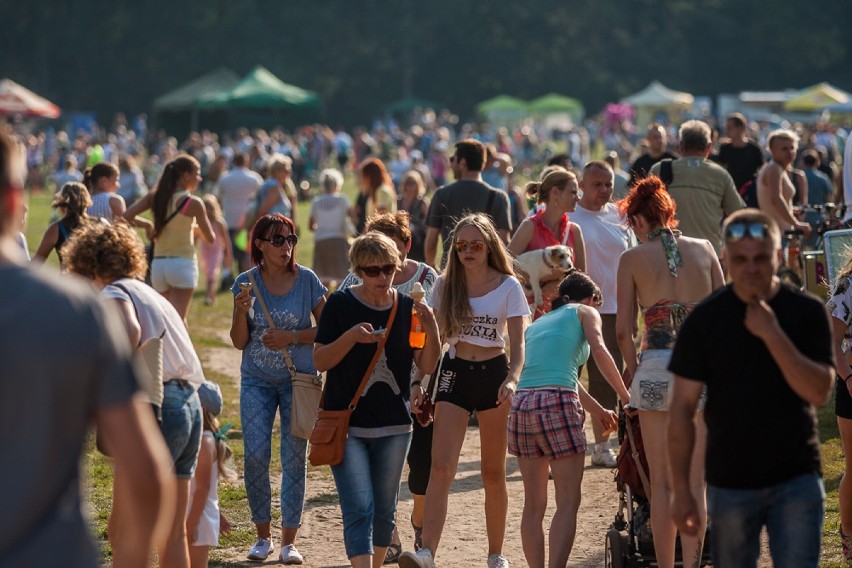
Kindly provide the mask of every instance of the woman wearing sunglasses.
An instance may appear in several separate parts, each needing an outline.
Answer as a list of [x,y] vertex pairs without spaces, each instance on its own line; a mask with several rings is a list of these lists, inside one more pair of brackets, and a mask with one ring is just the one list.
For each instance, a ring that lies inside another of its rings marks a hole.
[[[678,332],[684,320],[699,301],[724,284],[723,273],[714,249],[708,240],[684,237],[677,229],[676,206],[661,179],[652,175],[640,181],[618,205],[641,244],[624,252],[620,258],[617,276],[617,337],[628,375],[633,377],[630,387],[630,407],[637,409],[650,473],[651,495],[651,520],[657,563],[662,567],[674,566],[676,529],[669,508],[671,482],[669,478],[667,439],[668,411],[673,377],[667,368]],[[696,412],[695,420],[697,436],[693,457],[692,492],[701,509],[701,523],[695,536],[681,535],[683,559],[700,558],[706,523],[703,474],[706,430],[701,412]],[[641,353],[637,354],[635,343],[636,314],[641,309],[645,329],[641,339]]]
[[[327,290],[311,270],[295,263],[295,248],[298,241],[292,221],[279,213],[262,216],[251,230],[251,259],[254,267],[237,277],[233,287],[234,309],[230,334],[233,345],[242,351],[240,407],[244,444],[244,465],[247,496],[258,539],[248,552],[248,560],[264,561],[275,548],[271,540],[271,497],[269,473],[272,429],[276,411],[280,414],[280,460],[283,472],[280,493],[282,531],[279,558],[284,564],[302,564],[302,558],[294,544],[303,512],[306,472],[306,440],[290,434],[292,387],[289,372],[282,353],[286,348],[298,372],[315,373],[312,350],[316,329],[311,320],[311,315],[318,321],[323,310]],[[274,330],[269,324],[264,311],[256,301],[261,296],[274,323]],[[251,283],[250,273],[256,286]]]
[[[489,217],[480,213],[462,218],[451,234],[454,252],[448,255],[447,267],[436,283],[430,303],[435,307],[443,341],[449,344],[449,349],[441,364],[435,410],[434,438],[443,443],[433,445],[430,478],[427,491],[421,551],[402,553],[399,563],[402,568],[432,568],[446,517],[449,491],[455,476],[470,414],[477,411],[481,440],[482,480],[486,497],[485,515],[488,538],[488,568],[507,568],[509,563],[502,554],[508,504],[505,465],[507,449],[507,423],[511,402],[524,361],[523,329],[530,312],[520,283],[514,276],[510,257]],[[504,335],[508,329],[510,360],[507,356]]]
[[[425,292],[425,301],[430,301],[432,289],[437,278],[436,272],[426,263],[413,260],[407,256],[413,242],[413,238],[409,223],[409,214],[405,211],[399,211],[395,214],[387,213],[375,215],[368,220],[365,227],[365,232],[376,231],[389,237],[394,242],[401,258],[402,268],[393,275],[393,287],[402,294],[410,294],[415,284],[420,283]],[[413,499],[413,506],[410,521],[415,534],[414,547],[418,550],[422,545],[422,528],[426,489],[428,485],[431,466],[431,453],[433,425],[423,426],[415,420],[407,461],[409,466],[408,487]],[[402,543],[395,525],[392,541],[387,550],[385,563],[392,563],[397,561],[402,551]],[[362,279],[354,273],[350,273],[337,290],[342,290],[363,283]],[[411,377],[415,385],[424,378],[425,373],[415,369]],[[434,392],[433,384],[430,380],[426,388]]]
[[[332,467],[343,518],[344,542],[347,556],[354,568],[369,568],[384,562],[392,538],[400,481],[412,433],[412,423],[408,403],[415,405],[423,389],[412,382],[412,362],[420,371],[429,372],[436,366],[439,353],[438,328],[430,306],[397,291],[393,284],[395,274],[404,269],[397,246],[390,237],[372,230],[354,241],[349,256],[353,271],[362,282],[331,294],[318,326],[314,352],[316,368],[328,371],[323,406],[324,410],[342,410],[350,405],[360,385],[369,372],[364,389],[351,416],[342,462]],[[409,338],[413,310],[426,330],[425,346],[418,350],[411,349]],[[374,368],[369,369],[377,350],[381,348]]]

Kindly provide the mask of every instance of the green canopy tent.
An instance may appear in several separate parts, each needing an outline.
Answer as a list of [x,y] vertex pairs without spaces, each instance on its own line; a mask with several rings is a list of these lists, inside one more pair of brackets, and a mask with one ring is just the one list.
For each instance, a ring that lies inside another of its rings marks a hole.
[[184,136],[191,131],[197,131],[200,126],[213,130],[221,130],[225,128],[227,116],[224,111],[204,111],[199,106],[199,100],[203,97],[208,97],[228,91],[240,82],[239,76],[230,69],[222,67],[194,80],[187,84],[157,98],[153,104],[157,126],[176,136]]
[[295,126],[321,120],[323,112],[321,99],[316,93],[285,83],[262,66],[257,66],[251,72],[228,91],[203,95],[198,104],[200,109],[227,111],[229,118],[228,122],[231,128],[240,126],[253,127]]
[[535,117],[544,124],[549,127],[570,127],[572,123],[575,124],[581,122],[584,117],[584,108],[582,103],[577,99],[554,93],[549,93],[530,102],[527,106],[528,111],[530,115]]
[[519,98],[506,95],[499,95],[478,104],[476,108],[478,113],[493,124],[499,124],[504,125],[520,121],[528,115],[527,103]]

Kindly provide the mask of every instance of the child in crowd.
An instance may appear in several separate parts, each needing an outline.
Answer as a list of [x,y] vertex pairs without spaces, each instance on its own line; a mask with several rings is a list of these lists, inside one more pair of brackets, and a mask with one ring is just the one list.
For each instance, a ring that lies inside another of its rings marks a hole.
[[219,278],[222,265],[228,267],[232,265],[232,253],[230,239],[228,235],[228,231],[219,202],[213,194],[205,194],[202,198],[205,204],[207,215],[216,237],[212,244],[202,240],[200,247],[200,257],[206,281],[206,291],[205,306],[214,304],[219,285]]
[[232,482],[237,479],[236,473],[229,464],[232,453],[226,442],[225,434],[230,425],[220,427],[216,416],[222,411],[222,399],[219,385],[207,380],[199,389],[198,393],[202,408],[203,420],[203,432],[196,471],[191,483],[190,494],[186,525],[189,544],[191,568],[206,568],[208,564],[209,547],[218,545],[218,537],[220,533],[225,534],[230,531],[230,522],[220,513],[218,495],[218,481],[220,477]]

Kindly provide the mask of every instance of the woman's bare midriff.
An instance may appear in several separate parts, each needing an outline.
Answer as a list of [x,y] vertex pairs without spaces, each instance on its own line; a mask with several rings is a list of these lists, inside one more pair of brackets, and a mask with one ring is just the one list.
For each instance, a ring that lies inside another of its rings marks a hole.
[[469,361],[481,361],[488,360],[506,353],[504,349],[499,347],[485,347],[471,344],[460,340],[455,346],[456,352],[456,357]]

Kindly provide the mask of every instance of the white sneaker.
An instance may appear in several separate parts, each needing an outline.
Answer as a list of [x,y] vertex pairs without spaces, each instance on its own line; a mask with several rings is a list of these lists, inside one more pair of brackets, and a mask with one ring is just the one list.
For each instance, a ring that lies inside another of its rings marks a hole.
[[487,563],[487,568],[509,568],[509,561],[505,557],[500,554],[492,554],[488,556]]
[[594,452],[592,455],[591,461],[592,465],[602,467],[611,468],[615,468],[617,464],[617,459],[613,450],[607,445],[601,444],[597,444]]
[[401,568],[435,568],[435,564],[431,553],[429,549],[421,549],[415,552],[411,551],[406,551],[401,554],[398,561],[398,566]]
[[271,552],[274,550],[274,545],[271,540],[259,538],[250,549],[247,556],[248,560],[261,562],[266,560]]
[[279,554],[279,560],[286,565],[302,565],[304,560],[302,556],[293,544],[289,544],[282,547]]

